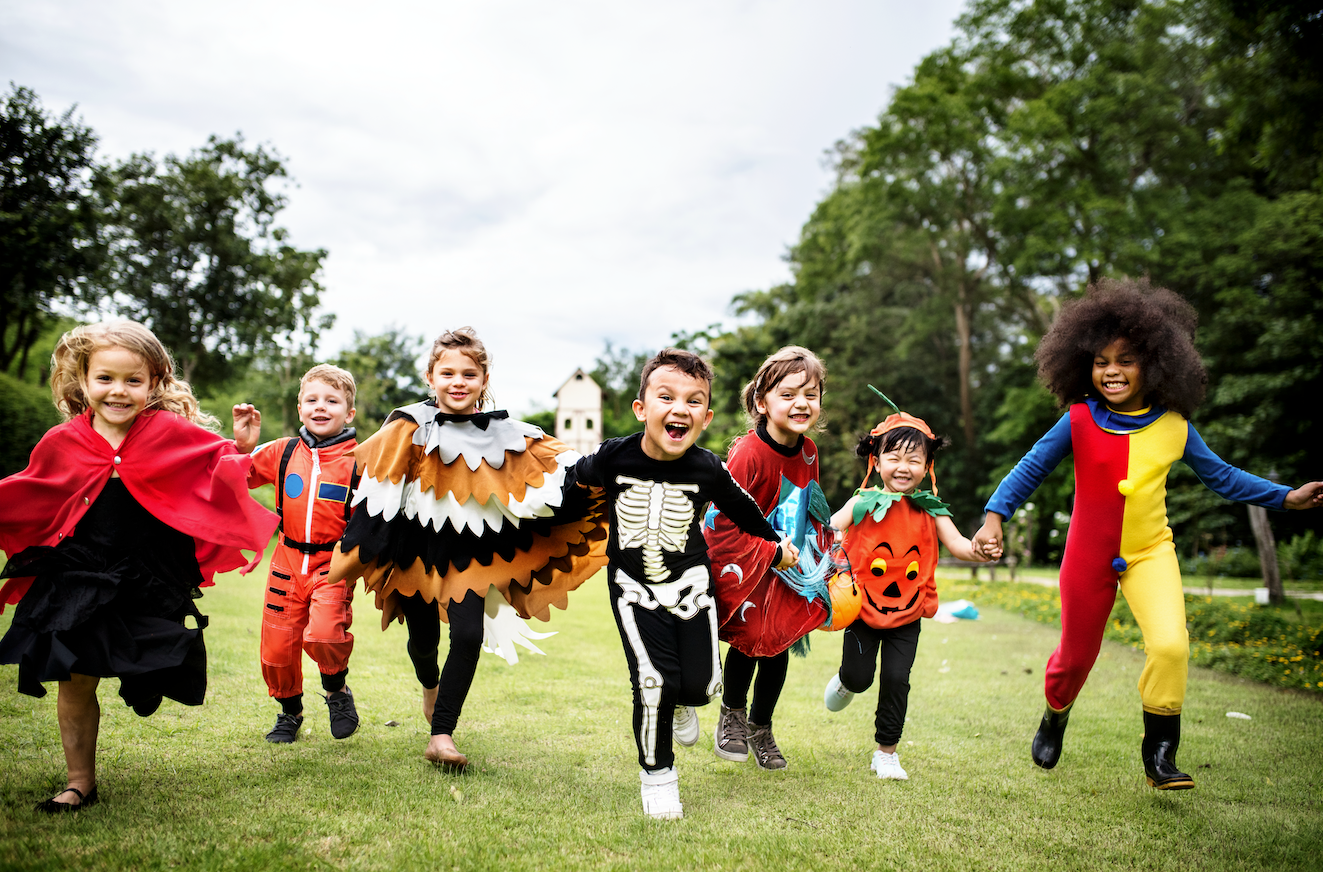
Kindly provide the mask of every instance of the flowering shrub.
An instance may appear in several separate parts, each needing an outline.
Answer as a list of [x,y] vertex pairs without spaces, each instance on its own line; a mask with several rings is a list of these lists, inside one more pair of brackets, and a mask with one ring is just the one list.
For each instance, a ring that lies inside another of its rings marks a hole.
[[[1185,599],[1192,663],[1282,687],[1302,689],[1323,693],[1323,627],[1317,622],[1297,620],[1294,612],[1262,606],[1241,599],[1186,594]],[[943,584],[943,596],[970,598],[976,605],[1000,608],[1045,624],[1060,625],[1060,596],[1057,588],[1021,583],[993,582],[980,584]],[[1119,595],[1106,629],[1106,638],[1143,650],[1142,635],[1124,598]]]

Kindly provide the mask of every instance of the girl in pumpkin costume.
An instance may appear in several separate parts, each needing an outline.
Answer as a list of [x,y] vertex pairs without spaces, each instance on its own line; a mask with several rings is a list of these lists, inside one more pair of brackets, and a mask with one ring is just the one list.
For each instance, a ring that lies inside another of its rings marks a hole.
[[824,694],[825,707],[834,712],[845,708],[856,694],[871,687],[881,650],[880,682],[871,770],[881,779],[907,780],[908,776],[900,764],[897,750],[907,711],[909,675],[915,659],[920,631],[920,618],[934,616],[938,606],[934,575],[940,541],[957,559],[983,562],[1000,554],[995,548],[981,554],[955,527],[946,504],[937,498],[935,479],[932,492],[917,490],[924,476],[932,472],[934,452],[945,445],[922,420],[898,410],[860,440],[856,452],[869,461],[864,485],[876,468],[883,487],[861,487],[832,518],[832,525],[844,533],[844,548],[863,598],[860,617],[845,630],[840,671],[829,681]]
[[[777,544],[746,533],[712,505],[702,527],[714,571],[720,640],[729,644],[724,670],[720,716],[714,736],[714,755],[726,760],[745,761],[751,754],[761,770],[784,770],[788,765],[772,733],[772,716],[787,675],[791,647],[828,618],[830,611],[825,575],[832,564],[821,557],[831,546],[829,507],[819,485],[818,448],[808,434],[819,422],[826,367],[809,349],[789,345],[769,356],[741,394],[753,429],[732,444],[726,462],[732,478],[748,492],[778,532],[792,540],[801,553],[799,564],[785,571],[774,569]],[[751,684],[753,689],[752,705],[747,705]]]
[[[425,758],[444,768],[461,772],[468,763],[452,737],[474,677],[484,639],[513,663],[515,642],[536,651],[520,618],[549,619],[549,606],[567,607],[567,594],[605,565],[606,523],[601,498],[582,488],[565,487],[566,472],[580,456],[535,426],[510,419],[505,411],[481,412],[488,395],[488,354],[471,327],[443,333],[433,344],[425,376],[434,398],[393,411],[382,428],[354,451],[362,476],[354,498],[354,511],[331,561],[330,583],[362,577],[382,613],[383,630],[397,618],[408,624],[408,651],[422,689],[423,710],[432,727]],[[441,621],[449,624],[450,645],[443,668],[438,663]]]
[[1159,789],[1192,789],[1194,780],[1175,766],[1188,667],[1188,638],[1180,574],[1165,508],[1165,483],[1172,464],[1181,459],[1205,485],[1224,498],[1276,509],[1305,509],[1323,504],[1323,483],[1315,482],[1293,491],[1230,466],[1210,451],[1188,420],[1203,397],[1208,377],[1194,343],[1195,309],[1171,291],[1151,288],[1145,282],[1103,282],[1090,287],[1084,298],[1064,307],[1035,353],[1042,381],[1068,411],[1005,478],[987,505],[986,521],[974,538],[975,546],[1001,550],[1002,524],[1069,453],[1075,456],[1075,499],[1060,575],[1062,635],[1047,664],[1045,684],[1046,709],[1030,749],[1035,764],[1048,770],[1057,764],[1070,711],[1097,657],[1119,585],[1142,631],[1147,660],[1139,680],[1144,726],[1141,755],[1148,783]]

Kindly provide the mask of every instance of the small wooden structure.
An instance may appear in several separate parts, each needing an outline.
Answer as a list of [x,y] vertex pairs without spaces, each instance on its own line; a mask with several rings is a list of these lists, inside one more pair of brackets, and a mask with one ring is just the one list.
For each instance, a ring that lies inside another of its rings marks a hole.
[[557,400],[555,436],[580,454],[589,454],[595,451],[602,440],[602,392],[600,386],[580,367],[567,379],[553,395]]

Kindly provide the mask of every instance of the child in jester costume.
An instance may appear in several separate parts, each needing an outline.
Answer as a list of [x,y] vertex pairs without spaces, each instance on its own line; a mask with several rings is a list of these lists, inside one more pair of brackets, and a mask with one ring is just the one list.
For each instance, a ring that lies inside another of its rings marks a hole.
[[1064,732],[1073,705],[1095,661],[1119,585],[1143,634],[1146,662],[1139,680],[1144,726],[1141,754],[1148,783],[1158,789],[1192,789],[1195,781],[1175,765],[1188,667],[1188,638],[1180,574],[1165,505],[1167,475],[1174,461],[1181,460],[1218,496],[1274,509],[1305,509],[1323,504],[1323,481],[1293,490],[1234,468],[1210,451],[1188,420],[1203,397],[1208,378],[1193,343],[1196,314],[1191,306],[1171,291],[1151,288],[1146,282],[1104,282],[1090,287],[1084,298],[1064,307],[1036,352],[1040,378],[1068,411],[1005,478],[987,505],[986,521],[973,540],[987,554],[1001,551],[1003,523],[1069,453],[1076,457],[1074,507],[1061,569],[1062,635],[1045,671],[1046,710],[1032,744],[1032,758],[1039,767],[1051,770],[1060,759]]
[[[845,708],[856,694],[871,687],[881,650],[879,698],[875,721],[875,748],[869,768],[881,779],[907,780],[897,752],[907,710],[909,675],[915,659],[922,618],[935,615],[938,603],[934,577],[940,541],[957,559],[983,562],[1001,554],[994,546],[979,553],[955,527],[946,504],[937,498],[935,474],[932,492],[917,490],[925,475],[933,474],[933,454],[946,444],[920,419],[898,410],[861,438],[856,453],[869,462],[864,484],[832,518],[832,525],[843,532],[844,549],[863,597],[860,617],[845,630],[840,671],[829,681],[824,694],[825,707],[834,712]],[[875,468],[883,487],[866,487]],[[874,389],[889,405],[896,406]]]

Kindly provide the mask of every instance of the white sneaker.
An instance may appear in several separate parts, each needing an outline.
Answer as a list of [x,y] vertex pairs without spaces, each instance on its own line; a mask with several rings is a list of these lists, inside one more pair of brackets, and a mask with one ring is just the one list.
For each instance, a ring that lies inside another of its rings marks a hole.
[[881,750],[874,750],[869,768],[874,771],[879,779],[908,780],[908,776],[905,770],[901,767],[897,753],[888,753]]
[[832,676],[824,692],[824,704],[829,711],[836,712],[841,710],[848,706],[856,693],[845,688],[840,681],[839,674]]
[[669,820],[680,819],[684,816],[678,788],[678,773],[674,766],[656,773],[650,773],[645,770],[640,770],[642,804],[645,815],[658,820]]
[[676,741],[687,747],[692,747],[697,743],[700,733],[699,718],[693,706],[676,706],[674,710],[673,723],[673,735]]

